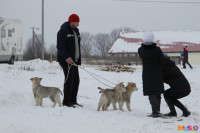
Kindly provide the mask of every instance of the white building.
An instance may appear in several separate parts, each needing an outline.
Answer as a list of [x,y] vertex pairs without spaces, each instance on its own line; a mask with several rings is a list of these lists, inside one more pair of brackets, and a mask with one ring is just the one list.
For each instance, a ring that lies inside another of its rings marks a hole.
[[0,17],[0,61],[7,62],[10,64],[14,64],[14,60],[21,60],[22,58],[22,22],[19,20],[9,19],[5,19]]

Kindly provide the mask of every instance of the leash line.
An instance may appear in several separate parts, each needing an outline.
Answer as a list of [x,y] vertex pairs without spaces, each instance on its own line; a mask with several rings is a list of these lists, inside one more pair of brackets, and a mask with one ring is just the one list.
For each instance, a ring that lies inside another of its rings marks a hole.
[[114,88],[104,83],[97,78],[98,77],[102,79],[115,85],[116,85],[116,84],[104,78],[99,76],[100,75],[93,74],[95,73],[90,72],[83,67],[76,65],[73,61],[72,63],[68,63],[68,73],[63,84],[59,87],[60,89],[63,85],[64,87],[64,85],[66,82],[69,76],[69,72],[72,66],[72,65],[77,67],[85,71],[98,81],[108,87],[112,88]]
[[99,76],[100,75],[93,74],[95,73],[90,72],[83,67],[82,69],[83,69],[87,72],[96,76],[100,78],[113,84],[116,85],[116,84],[104,78]]
[[[111,83],[113,84],[116,85],[116,84],[102,77],[101,77],[93,73],[88,71],[88,70],[85,69],[84,67],[79,66],[74,63],[74,62],[71,63],[73,65],[81,69],[82,69],[91,75],[92,77],[95,78],[97,81],[99,81],[100,83],[104,84],[104,85],[112,88],[112,87],[104,83],[98,79],[96,77],[98,77],[106,81],[110,82]],[[95,77],[95,76],[97,76]]]
[[64,85],[66,82],[68,78],[70,69],[71,69],[72,65],[71,63],[71,67],[69,63],[68,64],[68,71],[67,78],[66,76],[64,83],[59,87],[60,89],[63,85],[64,87]]

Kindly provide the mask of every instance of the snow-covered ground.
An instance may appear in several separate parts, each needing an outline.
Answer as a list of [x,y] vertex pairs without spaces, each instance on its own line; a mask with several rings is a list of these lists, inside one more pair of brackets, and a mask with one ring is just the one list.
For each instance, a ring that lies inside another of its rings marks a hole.
[[[35,104],[32,91],[32,85],[30,78],[35,76],[43,78],[41,84],[45,86],[51,86],[60,87],[64,81],[64,76],[62,70],[57,62],[50,63],[46,61],[37,60],[22,62],[16,62],[15,65],[0,64],[0,133],[169,133],[186,132],[184,131],[178,131],[178,125],[193,126],[197,125],[199,127],[198,132],[200,132],[200,103],[199,99],[200,93],[200,85],[199,78],[200,66],[194,66],[194,69],[181,69],[189,81],[192,89],[190,95],[182,99],[181,100],[192,113],[188,118],[181,117],[182,113],[179,109],[177,109],[178,117],[169,119],[159,118],[153,118],[145,117],[152,111],[149,102],[148,97],[143,96],[142,87],[142,66],[132,66],[137,68],[134,73],[122,72],[118,73],[112,72],[106,72],[98,70],[96,66],[85,66],[85,69],[109,80],[115,83],[123,81],[126,86],[128,82],[135,82],[139,90],[133,93],[131,101],[132,112],[127,111],[126,107],[124,105],[124,112],[118,110],[114,111],[111,105],[108,111],[104,112],[103,111],[97,112],[97,106],[100,96],[100,94],[97,88],[99,86],[103,88],[107,88],[92,77],[86,72],[80,69],[80,86],[78,96],[78,102],[84,106],[83,108],[77,108],[59,107],[51,108],[52,104],[49,99],[44,99],[43,107],[34,106]],[[163,98],[162,97],[161,113],[168,113],[169,110]],[[111,86],[113,85],[104,81],[102,81]],[[166,84],[165,86],[166,90],[168,87]]]

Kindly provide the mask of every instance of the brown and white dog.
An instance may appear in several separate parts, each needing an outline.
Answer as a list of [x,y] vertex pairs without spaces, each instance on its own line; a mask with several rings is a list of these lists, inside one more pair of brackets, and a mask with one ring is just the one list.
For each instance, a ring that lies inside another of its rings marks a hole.
[[[103,89],[99,87],[97,88],[100,89],[100,93],[102,93],[101,97],[98,104],[98,108],[97,111],[99,111],[102,106],[102,108],[103,111],[107,111],[108,108],[111,103],[113,104],[113,109],[116,110],[117,110],[116,103],[120,101],[122,98],[122,92],[125,92],[126,90],[123,84],[123,82],[122,82],[118,84],[113,88],[115,89]],[[122,109],[122,104],[119,103],[119,107],[121,111]]]
[[[133,92],[133,91],[137,91],[138,89],[136,86],[136,84],[132,82],[128,82],[128,83],[126,87],[126,92],[123,92],[122,95],[122,99],[120,99],[119,103],[120,107],[122,104],[122,108],[124,103],[125,101],[126,103],[127,108],[130,112],[131,111],[130,104],[131,96]],[[122,109],[123,111],[123,108]]]

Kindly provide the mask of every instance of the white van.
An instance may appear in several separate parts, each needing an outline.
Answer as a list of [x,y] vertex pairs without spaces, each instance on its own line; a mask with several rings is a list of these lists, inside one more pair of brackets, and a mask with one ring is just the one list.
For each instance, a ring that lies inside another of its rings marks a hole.
[[8,62],[10,64],[14,64],[14,61],[17,60],[22,60],[22,34],[23,30],[22,27],[22,22],[20,20],[8,19],[3,19],[1,16],[0,18],[0,62]]

